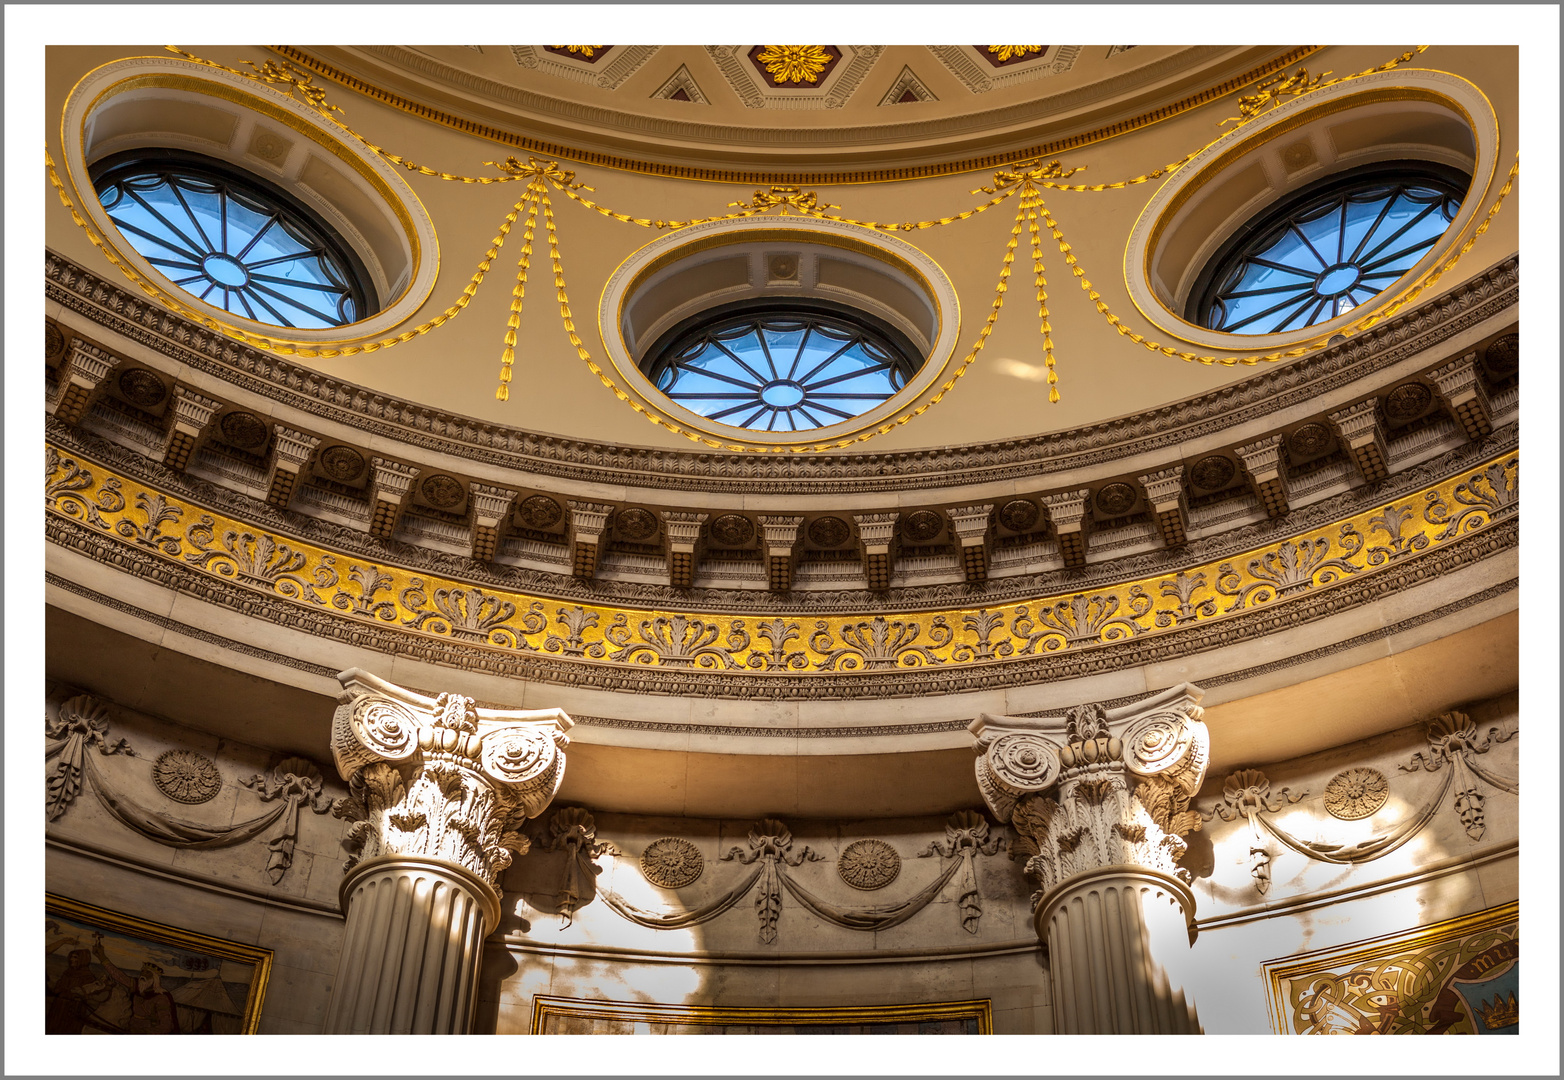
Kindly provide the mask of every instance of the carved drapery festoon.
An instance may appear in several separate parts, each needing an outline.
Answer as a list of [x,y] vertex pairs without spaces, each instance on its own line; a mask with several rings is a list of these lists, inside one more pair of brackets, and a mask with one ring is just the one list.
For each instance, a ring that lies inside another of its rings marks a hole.
[[[332,808],[332,801],[323,791],[323,777],[317,765],[301,757],[285,757],[268,772],[239,780],[240,785],[254,790],[261,801],[276,804],[261,814],[223,826],[189,821],[143,804],[115,785],[98,767],[87,750],[96,746],[99,755],[138,757],[125,738],[110,740],[108,707],[89,695],[76,695],[61,703],[56,717],[46,717],[46,760],[55,760],[47,782],[46,806],[50,823],[60,819],[85,787],[94,793],[103,809],[123,826],[152,841],[175,849],[206,850],[236,846],[256,838],[277,826],[269,842],[266,872],[273,885],[280,883],[291,867],[303,808],[322,815]],[[213,768],[213,793],[222,784]]]
[[1442,800],[1446,791],[1453,786],[1455,794],[1454,806],[1468,835],[1474,840],[1480,840],[1485,832],[1484,797],[1476,780],[1480,779],[1500,791],[1518,795],[1518,778],[1511,779],[1489,769],[1476,759],[1487,752],[1493,744],[1508,741],[1518,733],[1518,729],[1493,726],[1480,735],[1476,724],[1464,713],[1456,711],[1439,715],[1428,722],[1426,728],[1429,751],[1414,754],[1410,761],[1399,766],[1402,771],[1415,772],[1420,768],[1429,772],[1438,771],[1447,764],[1452,767],[1436,799]]
[[825,858],[807,845],[796,845],[789,827],[774,818],[757,821],[747,835],[747,848],[731,847],[718,861],[753,867],[738,883],[701,906],[661,913],[640,909],[610,889],[597,890],[608,909],[637,924],[655,929],[685,928],[706,922],[728,911],[753,890],[761,943],[776,945],[784,891],[819,920],[847,929],[876,933],[902,924],[930,905],[959,873],[959,912],[964,930],[976,935],[982,911],[974,861],[977,857],[992,855],[1003,847],[1003,838],[989,836],[989,824],[978,811],[958,811],[946,820],[944,841],[932,841],[918,858],[938,856],[949,862],[932,881],[903,901],[853,908],[831,902],[804,886],[790,870]]
[[[1208,812],[1202,812],[1202,820],[1208,821],[1218,815],[1225,821],[1235,821],[1242,816],[1250,825],[1249,868],[1257,891],[1263,895],[1269,890],[1271,879],[1271,863],[1275,855],[1265,842],[1260,814],[1278,812],[1286,805],[1301,801],[1308,792],[1291,793],[1286,787],[1281,789],[1276,799],[1272,800],[1269,780],[1263,772],[1255,769],[1243,769],[1230,774],[1224,782],[1221,801]],[[1267,821],[1263,823],[1267,832],[1274,827]]]
[[1058,1029],[1061,1033],[1198,1033],[1194,1004],[1176,973],[1186,958],[1195,905],[1178,862],[1187,849],[1185,835],[1200,828],[1201,817],[1189,807],[1204,778],[1210,750],[1197,687],[1185,684],[1113,711],[1092,703],[1071,708],[1063,717],[1030,718],[981,715],[969,728],[978,739],[976,771],[979,786],[993,814],[1016,829],[1012,858],[1026,857],[1025,873],[1039,888],[1033,895],[1034,926],[1048,946]]
[[1450,711],[1426,722],[1427,749],[1398,765],[1401,772],[1443,772],[1438,786],[1419,805],[1399,799],[1388,805],[1383,794],[1388,779],[1373,768],[1351,768],[1339,774],[1326,789],[1327,810],[1332,787],[1341,784],[1343,794],[1351,795],[1354,785],[1379,784],[1381,793],[1378,800],[1352,812],[1332,810],[1332,816],[1349,820],[1370,817],[1378,808],[1390,805],[1395,809],[1384,813],[1382,829],[1352,843],[1301,837],[1268,817],[1308,796],[1306,791],[1293,794],[1284,787],[1273,801],[1268,777],[1258,769],[1241,769],[1226,777],[1219,801],[1201,814],[1204,821],[1218,816],[1226,822],[1246,818],[1251,828],[1251,872],[1257,891],[1263,894],[1269,889],[1272,853],[1264,842],[1263,832],[1308,859],[1341,865],[1360,864],[1384,857],[1407,843],[1430,823],[1453,791],[1452,807],[1471,841],[1481,840],[1485,832],[1484,795],[1479,780],[1505,793],[1518,794],[1518,780],[1498,773],[1477,759],[1494,745],[1515,738],[1519,728],[1491,724],[1484,732],[1464,713]]
[[352,795],[334,806],[334,812],[353,821],[346,843],[353,852],[340,893],[348,924],[324,1029],[331,1033],[465,1033],[470,1027],[482,940],[498,921],[498,876],[530,843],[519,830],[523,822],[544,812],[563,778],[569,717],[560,710],[501,711],[477,708],[470,698],[448,693],[428,698],[353,668],[338,675],[344,687],[333,722],[331,751]]

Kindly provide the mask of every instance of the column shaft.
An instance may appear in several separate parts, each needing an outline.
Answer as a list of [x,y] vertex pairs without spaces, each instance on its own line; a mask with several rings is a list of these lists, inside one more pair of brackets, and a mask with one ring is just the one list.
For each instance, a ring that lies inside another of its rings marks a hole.
[[464,1034],[470,1032],[483,939],[497,921],[500,901],[493,888],[459,866],[441,861],[390,855],[363,862],[346,876],[340,892],[348,926],[323,1030],[335,1034]]
[[1193,910],[1193,898],[1181,884],[1161,874],[1133,867],[1110,867],[1071,878],[1044,897],[1036,912],[1039,934],[1048,945],[1057,1034],[1197,1034],[1201,1032],[1193,999],[1169,965],[1176,971],[1189,948],[1186,912]]

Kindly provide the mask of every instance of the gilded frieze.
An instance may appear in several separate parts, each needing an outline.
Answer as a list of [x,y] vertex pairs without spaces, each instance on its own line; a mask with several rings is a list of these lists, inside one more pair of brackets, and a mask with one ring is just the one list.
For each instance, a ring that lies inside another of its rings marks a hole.
[[543,595],[478,585],[346,554],[226,515],[51,446],[46,453],[46,509],[141,553],[298,606],[477,649],[562,658],[594,665],[755,675],[862,674],[1000,664],[1174,633],[1283,604],[1367,576],[1391,573],[1411,584],[1429,574],[1418,558],[1518,513],[1518,454],[1507,453],[1408,495],[1303,534],[1176,572],[1003,605],[917,612],[750,618],[722,614],[562,602]]

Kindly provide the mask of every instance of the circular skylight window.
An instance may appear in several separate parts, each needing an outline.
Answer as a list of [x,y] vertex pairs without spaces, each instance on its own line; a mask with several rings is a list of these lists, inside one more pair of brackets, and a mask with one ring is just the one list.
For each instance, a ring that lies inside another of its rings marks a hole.
[[1452,170],[1436,171],[1409,163],[1388,168],[1379,165],[1317,183],[1244,229],[1206,271],[1207,287],[1196,292],[1190,318],[1208,329],[1235,334],[1270,334],[1308,327],[1341,316],[1380,293],[1413,267],[1451,226],[1470,180]]
[[714,422],[762,432],[801,432],[830,426],[859,417],[898,394],[923,363],[908,341],[887,327],[878,327],[860,313],[832,312],[789,306],[705,316],[672,332],[668,346],[654,350],[644,368],[657,389],[684,408]]
[[94,167],[94,185],[103,209],[130,245],[169,281],[192,296],[222,310],[255,321],[288,328],[317,329],[349,325],[373,313],[374,292],[351,249],[319,217],[268,183],[198,155],[150,150],[118,155]]

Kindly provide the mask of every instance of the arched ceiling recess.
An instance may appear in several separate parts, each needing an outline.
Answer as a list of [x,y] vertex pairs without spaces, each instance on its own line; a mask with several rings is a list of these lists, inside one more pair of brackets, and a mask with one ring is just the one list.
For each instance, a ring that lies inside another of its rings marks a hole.
[[1214,99],[1309,56],[1318,46],[527,46],[462,46],[276,47],[278,54],[319,76],[426,119],[522,149],[606,167],[730,182],[807,183],[912,178],[994,167],[1014,158],[1056,153],[1137,129]]

